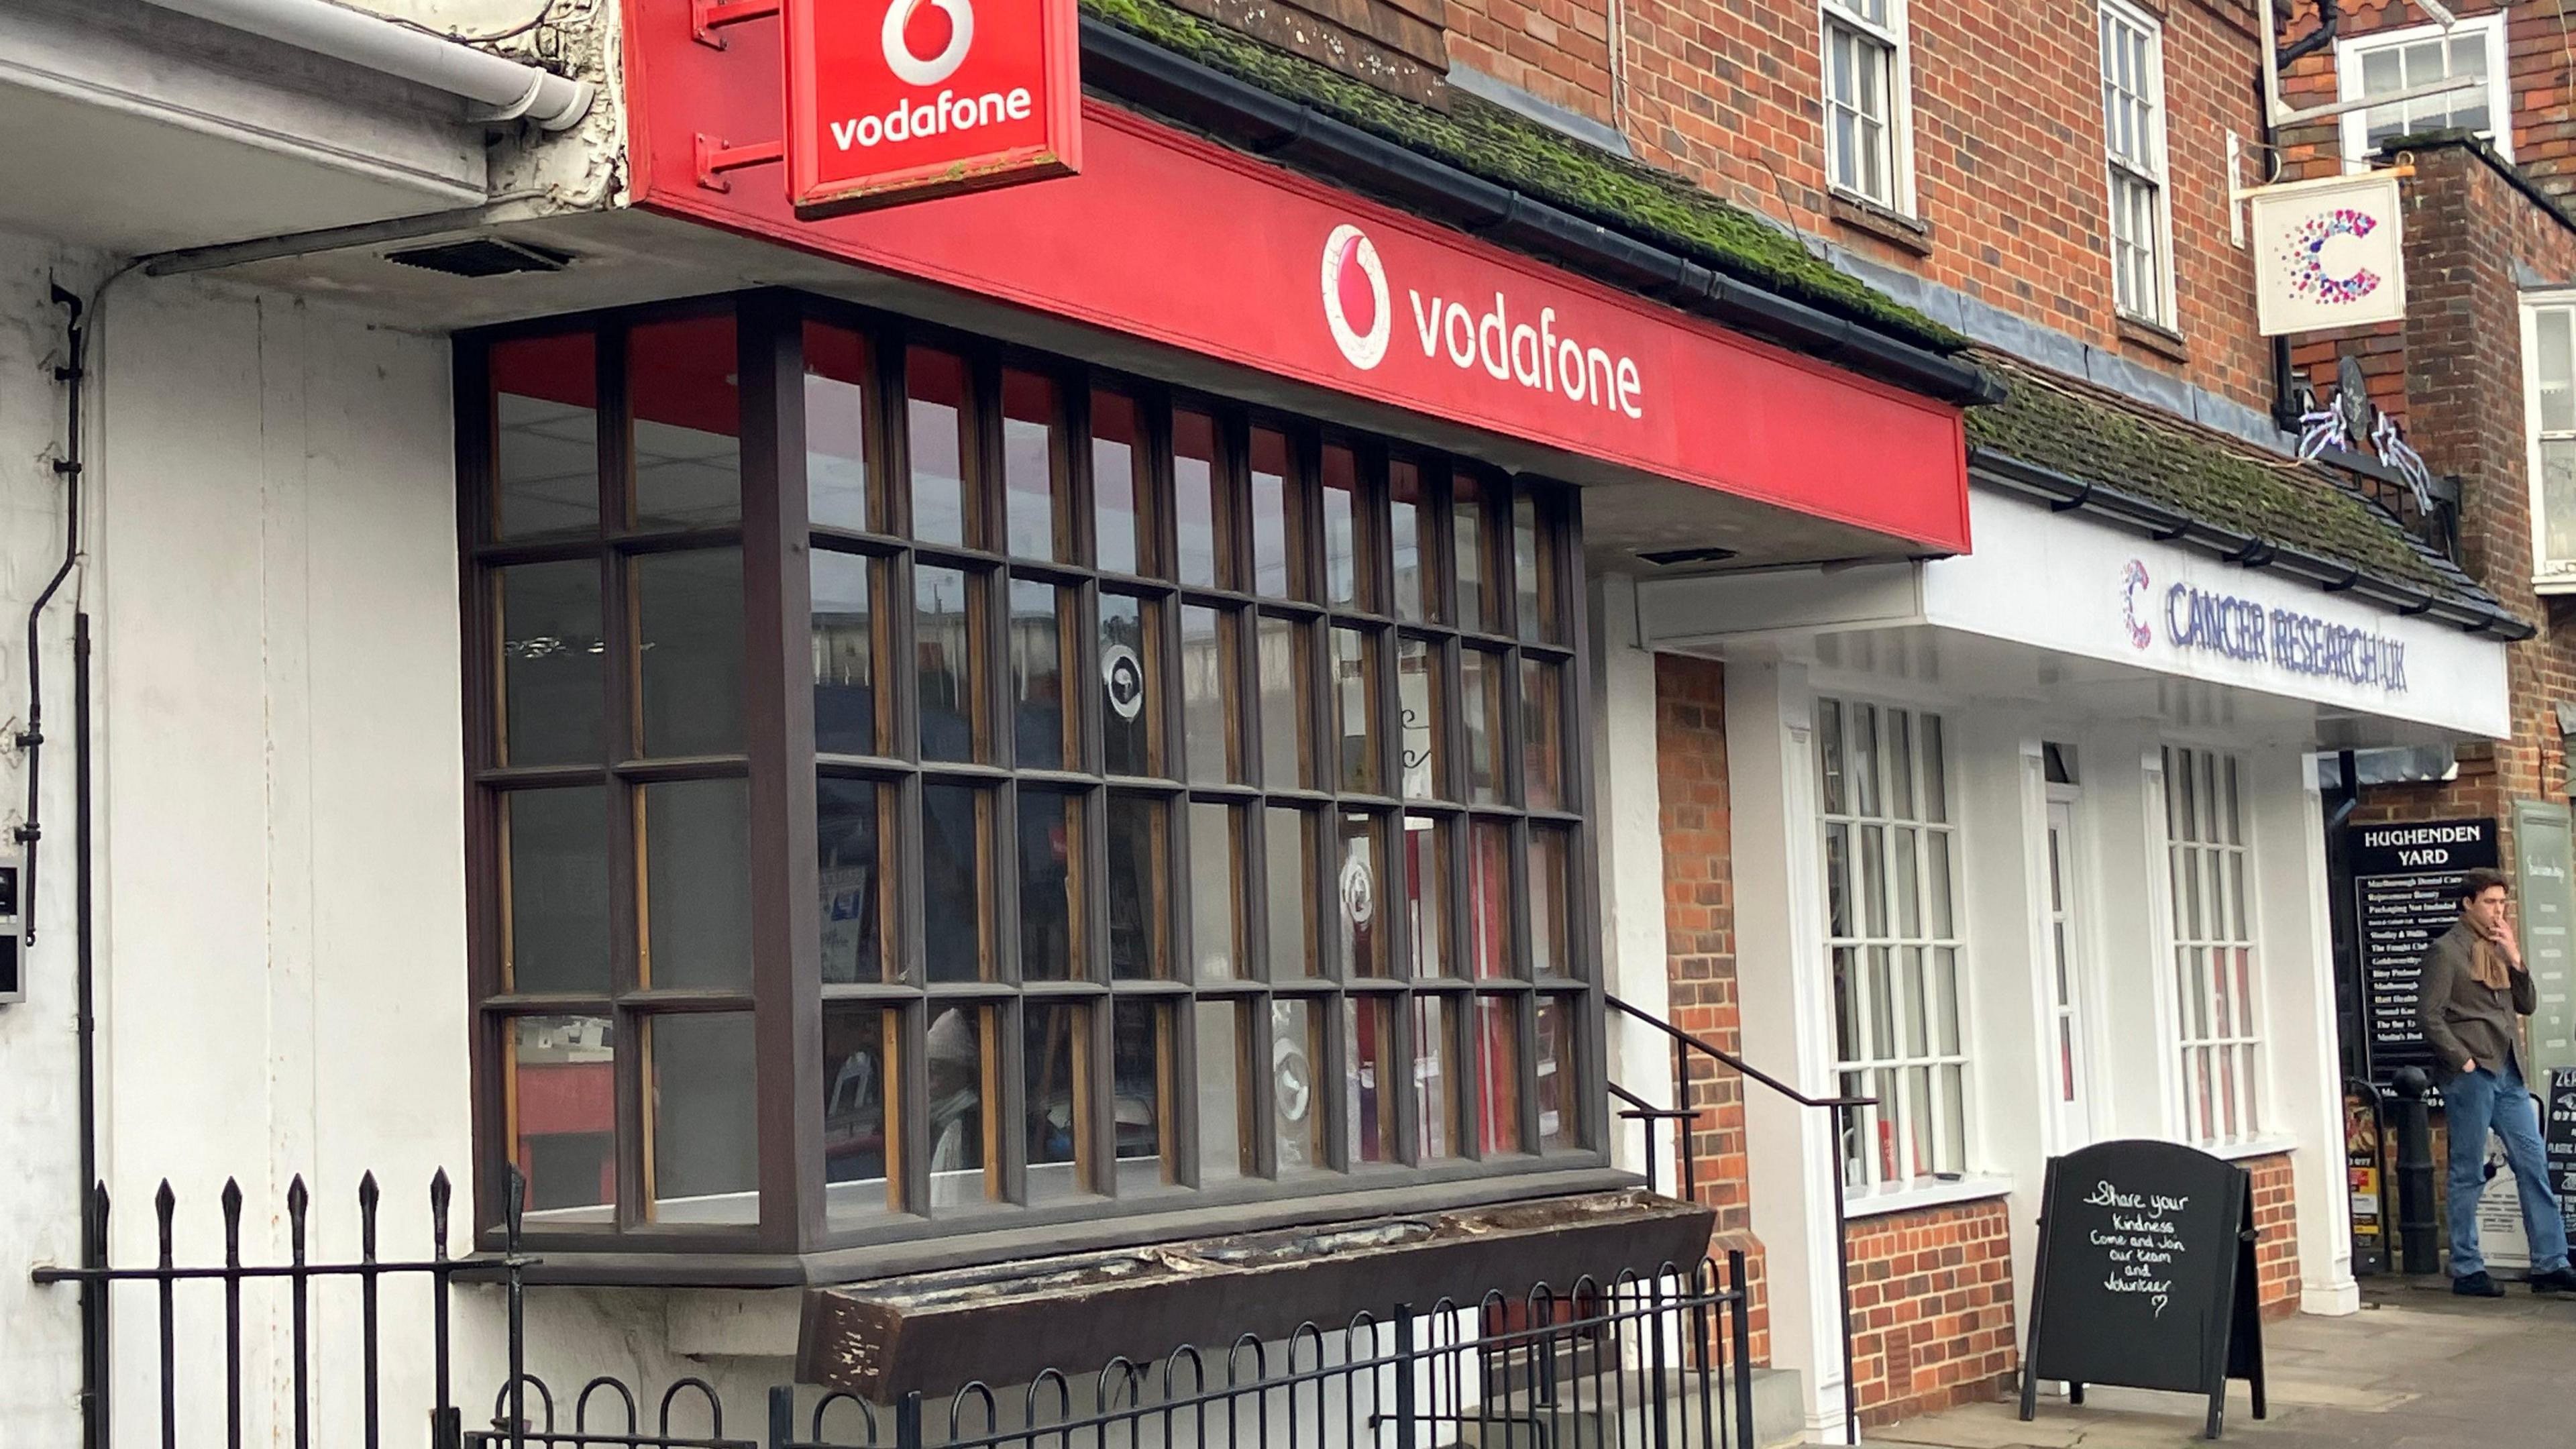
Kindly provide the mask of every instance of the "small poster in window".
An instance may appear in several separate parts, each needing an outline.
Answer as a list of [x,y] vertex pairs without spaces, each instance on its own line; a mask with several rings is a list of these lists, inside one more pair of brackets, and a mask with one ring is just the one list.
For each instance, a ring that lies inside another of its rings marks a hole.
[[2250,204],[2260,332],[2267,336],[2401,320],[2406,312],[2400,189],[2396,175],[2384,172],[2255,188],[2243,194]]

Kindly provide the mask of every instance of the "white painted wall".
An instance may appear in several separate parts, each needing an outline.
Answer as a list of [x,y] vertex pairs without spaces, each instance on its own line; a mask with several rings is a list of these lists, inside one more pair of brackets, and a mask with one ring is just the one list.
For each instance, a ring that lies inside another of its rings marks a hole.
[[[1608,574],[1594,585],[1591,615],[1594,624],[1591,740],[1601,905],[1602,956],[1607,993],[1659,1018],[1670,1019],[1670,981],[1666,934],[1654,653],[1638,644],[1633,577]],[[1671,1042],[1651,1026],[1614,1011],[1607,1018],[1608,1079],[1658,1107],[1673,1104]],[[1614,1098],[1611,1104],[1612,1159],[1622,1170],[1646,1172],[1645,1140],[1636,1123],[1617,1117],[1626,1105]],[[1676,1151],[1671,1125],[1657,1124],[1655,1170],[1660,1188],[1675,1193]]]

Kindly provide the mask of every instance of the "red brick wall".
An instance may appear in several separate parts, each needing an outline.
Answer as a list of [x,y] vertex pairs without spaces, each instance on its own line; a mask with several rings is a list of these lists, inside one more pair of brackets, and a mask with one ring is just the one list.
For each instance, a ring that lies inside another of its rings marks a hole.
[[2300,1309],[2301,1289],[2293,1174],[2290,1156],[2286,1154],[2249,1160],[2243,1164],[2251,1174],[2255,1209],[2258,1300],[2265,1320],[2279,1320],[2296,1314]]
[[1855,1324],[1854,1371],[1864,1426],[1879,1426],[1967,1402],[1992,1399],[2014,1385],[2018,1362],[2011,1266],[2010,1220],[2005,1201],[1998,1199],[1857,1220],[1847,1228]]
[[[1730,1054],[1741,1052],[1741,1032],[1734,955],[1727,768],[1723,708],[1723,666],[1715,660],[1661,654],[1656,658],[1657,744],[1671,1020],[1683,1030]],[[1718,1249],[1742,1248],[1749,1256],[1751,1349],[1757,1363],[1770,1362],[1762,1247],[1750,1232],[1750,1187],[1741,1078],[1698,1056],[1691,1063],[1686,1104],[1700,1114],[1688,1123],[1698,1200],[1714,1209]],[[1674,1162],[1670,1181],[1681,1182],[1681,1164]]]

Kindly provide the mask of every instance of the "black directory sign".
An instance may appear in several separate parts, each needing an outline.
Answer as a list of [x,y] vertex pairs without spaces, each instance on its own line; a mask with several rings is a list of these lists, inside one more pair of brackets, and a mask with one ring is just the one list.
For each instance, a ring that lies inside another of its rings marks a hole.
[[2419,1013],[2422,960],[2433,941],[2453,926],[2459,912],[2455,889],[2467,870],[2496,867],[2499,858],[2497,822],[2491,818],[2347,827],[2345,859],[2355,882],[2360,963],[2367,1009],[2371,1076],[2378,1084],[2388,1084],[2397,1070],[2411,1065],[2431,1069],[2435,1057],[2421,1030]]
[[2249,1178],[2243,1168],[2186,1146],[2154,1141],[2114,1141],[2051,1160],[2043,1197],[2035,1291],[2022,1388],[2020,1418],[2033,1419],[2040,1380],[2064,1381],[2078,1405],[2088,1383],[2207,1395],[2207,1437],[2219,1436],[2228,1378],[2250,1380],[2255,1418],[2266,1417]]

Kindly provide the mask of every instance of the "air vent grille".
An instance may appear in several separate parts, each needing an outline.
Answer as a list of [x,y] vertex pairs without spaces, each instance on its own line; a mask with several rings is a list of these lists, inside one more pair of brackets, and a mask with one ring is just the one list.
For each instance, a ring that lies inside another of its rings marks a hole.
[[560,271],[572,260],[568,255],[534,246],[493,237],[478,237],[387,254],[388,262],[465,278],[481,278],[522,273],[543,273]]

